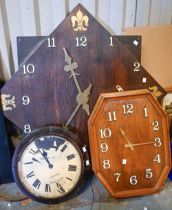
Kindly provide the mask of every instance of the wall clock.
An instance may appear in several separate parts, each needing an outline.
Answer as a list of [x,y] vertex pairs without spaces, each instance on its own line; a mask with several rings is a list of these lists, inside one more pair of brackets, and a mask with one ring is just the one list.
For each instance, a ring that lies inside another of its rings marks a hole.
[[78,137],[71,132],[63,129],[51,126],[47,126],[36,130],[30,134],[25,137],[22,142],[19,146],[15,151],[13,159],[13,172],[15,180],[18,185],[23,192],[31,198],[40,202],[47,203],[55,203],[60,202],[69,197],[77,193],[83,179],[85,165],[85,161],[88,157],[88,153],[83,149],[81,152],[80,148],[84,145],[78,138]]
[[97,102],[89,119],[88,124],[90,146],[92,162],[92,168],[96,175],[113,197],[120,198],[145,195],[160,191],[164,182],[167,177],[171,167],[170,152],[170,146],[168,121],[168,117],[154,98],[147,90],[137,90],[135,91],[128,91],[121,93],[109,93],[101,94]]
[[[118,91],[141,88],[148,88],[155,96],[159,100],[166,94],[165,90],[156,82],[140,64],[137,58],[133,56],[127,48],[114,36],[109,33],[79,4],[51,34],[40,41],[37,46],[29,55],[25,57],[24,61],[20,64],[19,69],[13,77],[6,83],[1,92],[2,105],[5,116],[23,130],[25,134],[31,133],[34,129],[49,125],[55,125],[64,129],[69,129],[81,139],[84,145],[88,146],[88,142],[87,121],[90,113],[100,93],[114,90]],[[86,164],[90,165],[88,158]],[[134,44],[137,46],[137,39]]]

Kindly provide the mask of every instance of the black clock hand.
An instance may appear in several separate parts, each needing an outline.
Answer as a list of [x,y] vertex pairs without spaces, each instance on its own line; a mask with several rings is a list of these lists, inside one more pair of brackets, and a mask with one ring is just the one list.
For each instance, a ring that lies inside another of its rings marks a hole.
[[47,151],[46,153],[43,149],[43,154],[42,154],[47,163],[48,163],[49,167],[49,168],[53,168],[53,164],[50,163],[47,156]]
[[48,165],[50,169],[53,168],[53,164],[50,163],[47,156],[47,151],[46,153],[43,149],[43,154],[40,149],[39,147],[38,150],[48,164]]

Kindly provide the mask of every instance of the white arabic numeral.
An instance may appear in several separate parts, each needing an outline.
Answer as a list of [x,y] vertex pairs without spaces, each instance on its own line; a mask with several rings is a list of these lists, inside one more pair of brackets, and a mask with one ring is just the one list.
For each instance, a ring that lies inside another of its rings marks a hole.
[[153,161],[158,163],[159,165],[161,161],[160,160],[160,154],[157,154],[153,160]]
[[23,65],[23,74],[33,74],[35,71],[35,66],[32,64],[26,64],[28,65]]
[[140,70],[140,66],[141,66],[139,62],[134,62],[133,66],[135,67],[134,70],[134,72],[139,72]]
[[109,117],[108,121],[111,121],[109,122],[114,121],[116,120],[116,112],[114,111],[112,112],[108,112],[108,119]]
[[146,178],[149,179],[153,177],[152,169],[146,169]]
[[110,138],[110,137],[112,133],[110,129],[108,128],[104,128],[106,129],[100,129],[100,134],[101,138]]
[[108,148],[108,145],[106,143],[102,143],[100,146],[102,152],[107,152]]
[[133,104],[126,104],[128,105],[123,105],[123,109],[124,115],[127,114],[132,114],[134,112],[133,108]]
[[25,124],[27,125],[24,125],[24,132],[26,133],[30,133],[31,132],[31,128],[29,124]]
[[156,136],[154,146],[156,147],[160,147],[161,145],[161,140],[158,136],[157,138]]
[[55,48],[56,47],[55,42],[55,38],[54,37],[52,38],[48,38],[47,41],[47,46],[50,48]]
[[86,47],[87,45],[87,38],[84,36],[80,37],[76,37],[76,47]]
[[146,106],[144,109],[144,117],[148,117],[148,112]]
[[116,176],[116,182],[119,182],[119,179],[121,175],[121,173],[117,172],[115,173],[114,174],[115,178]]
[[137,183],[137,177],[134,175],[130,177],[130,184],[132,185],[136,185]]
[[108,160],[104,160],[103,163],[103,168],[108,169],[110,168],[110,161]]
[[27,96],[23,96],[22,99],[23,105],[28,105],[30,102],[30,98]]
[[110,46],[113,47],[114,46],[113,41],[113,37],[111,35],[110,40]]
[[154,121],[152,122],[153,130],[154,131],[160,130],[159,129],[159,125],[158,121]]

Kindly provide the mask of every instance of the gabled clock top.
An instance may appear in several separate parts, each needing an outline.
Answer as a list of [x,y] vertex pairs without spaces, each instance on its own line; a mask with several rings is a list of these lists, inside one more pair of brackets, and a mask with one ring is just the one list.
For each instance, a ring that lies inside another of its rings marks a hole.
[[38,48],[20,65],[19,69],[16,73],[6,84],[1,91],[1,97],[4,115],[27,133],[36,128],[47,125],[70,126],[87,144],[87,123],[88,117],[100,93],[102,92],[130,90],[148,88],[159,100],[165,95],[165,91],[149,74],[140,64],[136,58],[118,41],[116,37],[107,32],[101,24],[86,10],[79,4],[50,35],[43,40]]

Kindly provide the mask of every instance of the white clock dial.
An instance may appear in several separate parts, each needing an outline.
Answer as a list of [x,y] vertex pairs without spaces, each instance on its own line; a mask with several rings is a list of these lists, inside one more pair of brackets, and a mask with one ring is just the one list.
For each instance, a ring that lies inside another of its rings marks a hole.
[[[58,196],[58,197],[63,196],[71,191],[77,182],[80,176],[81,172],[81,159],[79,154],[75,147],[69,142],[61,138],[54,136],[45,136],[47,137],[42,137],[34,141],[27,146],[21,157],[21,161],[18,164],[18,169],[20,178],[22,182],[27,189],[32,192],[37,196],[54,198]],[[48,149],[40,148],[34,143],[40,140],[45,146],[50,139],[53,141],[53,147]],[[59,142],[63,142],[58,148],[58,150],[56,146]]]
[[[17,148],[14,155],[13,162],[13,172],[15,180],[18,185],[23,192],[31,198],[41,202],[50,203],[54,203],[59,200],[68,196],[78,189],[80,183],[83,176],[84,170],[84,156],[82,150],[77,143],[77,137],[70,132],[60,128],[53,128],[57,133],[53,131],[51,126],[49,126],[29,134]],[[86,154],[85,150],[84,154]]]

